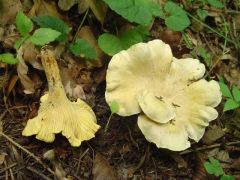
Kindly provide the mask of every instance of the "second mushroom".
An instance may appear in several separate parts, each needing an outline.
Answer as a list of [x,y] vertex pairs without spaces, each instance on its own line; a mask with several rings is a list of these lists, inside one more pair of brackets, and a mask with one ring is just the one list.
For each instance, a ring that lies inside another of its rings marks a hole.
[[26,136],[36,135],[37,139],[47,142],[52,142],[55,138],[55,134],[60,133],[66,137],[69,141],[72,146],[80,146],[81,142],[85,140],[88,140],[94,137],[96,132],[100,127],[100,126],[96,124],[96,117],[94,113],[90,107],[83,101],[79,99],[75,102],[69,101],[66,95],[61,79],[58,66],[56,61],[54,57],[54,53],[50,49],[44,48],[41,51],[41,58],[48,82],[48,86],[49,90],[47,94],[46,94],[41,97],[41,102],[40,107],[38,111],[38,115],[34,119],[29,119],[25,128],[22,134]]
[[221,94],[219,86],[215,80],[207,81],[203,78],[205,71],[205,66],[196,59],[189,58],[179,59],[173,57],[170,46],[159,40],[154,40],[147,43],[139,43],[131,47],[127,50],[122,51],[112,57],[107,72],[106,100],[109,105],[114,101],[118,102],[119,108],[118,114],[124,116],[134,115],[140,113],[138,117],[138,125],[147,140],[156,144],[160,148],[166,148],[174,151],[178,151],[186,149],[190,146],[189,138],[198,142],[202,137],[209,122],[217,118],[218,113],[214,108],[221,102]]

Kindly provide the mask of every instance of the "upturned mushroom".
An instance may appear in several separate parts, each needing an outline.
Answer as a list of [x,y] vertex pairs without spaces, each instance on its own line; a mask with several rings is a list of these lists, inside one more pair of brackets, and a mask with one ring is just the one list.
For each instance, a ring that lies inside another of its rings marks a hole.
[[118,114],[122,116],[127,116],[141,113],[138,117],[138,125],[147,140],[156,144],[160,148],[166,148],[175,151],[179,151],[184,150],[190,147],[190,143],[189,138],[198,142],[202,137],[209,122],[217,118],[218,113],[214,108],[221,102],[221,95],[220,88],[217,82],[213,80],[207,82],[203,77],[205,70],[205,66],[196,59],[189,58],[179,59],[173,57],[170,46],[159,40],[154,40],[147,43],[139,43],[131,47],[127,50],[123,50],[112,57],[108,67],[106,81],[107,83],[105,96],[106,100],[109,105],[114,101],[118,102],[119,108]]
[[47,142],[52,142],[55,138],[55,134],[60,133],[67,138],[72,146],[80,146],[81,142],[85,140],[88,140],[94,137],[96,132],[100,126],[96,124],[96,118],[94,113],[90,107],[83,101],[79,99],[75,102],[69,101],[65,93],[63,85],[61,79],[58,66],[52,51],[44,47],[41,51],[41,56],[42,64],[44,68],[48,82],[48,86],[49,90],[47,94],[43,95],[41,98],[41,102],[40,107],[38,111],[38,115],[32,119],[29,119],[25,128],[22,133],[22,135],[27,136],[36,135],[37,139]]

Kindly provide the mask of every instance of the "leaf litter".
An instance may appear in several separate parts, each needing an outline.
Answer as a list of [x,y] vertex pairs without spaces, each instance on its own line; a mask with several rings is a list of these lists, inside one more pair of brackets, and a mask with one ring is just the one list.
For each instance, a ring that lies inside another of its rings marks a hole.
[[[55,176],[61,179],[106,179],[110,177],[114,179],[160,179],[164,178],[189,179],[209,176],[203,166],[204,162],[208,161],[208,156],[213,156],[218,159],[226,174],[234,175],[236,179],[240,178],[239,165],[239,142],[240,134],[239,109],[222,113],[223,105],[217,109],[220,115],[218,120],[212,123],[201,142],[192,144],[193,148],[178,154],[173,154],[167,150],[159,149],[146,141],[136,125],[136,117],[121,117],[113,115],[107,132],[102,128],[95,139],[82,144],[80,148],[71,148],[63,136],[56,136],[57,140],[52,144],[46,144],[31,138],[22,137],[21,132],[25,126],[26,120],[35,116],[39,105],[39,98],[47,89],[45,76],[38,61],[39,48],[25,42],[23,48],[18,51],[19,61],[17,66],[0,65],[0,75],[2,79],[0,97],[0,130],[11,137],[22,147],[27,149],[40,159],[44,159],[44,153],[52,149],[56,149],[55,154],[57,159],[54,163],[46,160],[41,164],[29,154],[15,148],[11,148],[8,141],[0,136],[0,179],[9,177],[36,178],[34,179],[53,177],[53,173],[47,169],[52,168],[60,173]],[[99,47],[97,42],[100,35],[104,33],[112,34],[117,37],[129,23],[121,17],[121,11],[119,14],[112,12],[116,5],[112,4],[107,10],[107,5],[101,1],[90,1],[82,0],[74,1],[75,5],[70,5],[65,10],[58,5],[60,1],[43,1],[37,0],[29,1],[30,6],[15,0],[8,1],[1,0],[5,2],[0,13],[0,52],[14,52],[14,43],[19,36],[14,21],[18,11],[23,10],[28,17],[43,16],[53,16],[65,22],[69,27],[73,27],[67,38],[70,42],[74,36],[85,40],[93,47],[97,56],[96,61],[90,61],[82,57],[73,56],[65,47],[57,53],[62,74],[64,87],[69,97],[73,101],[78,98],[85,99],[93,108],[96,113],[100,125],[104,128],[111,113],[104,99],[106,66],[110,58]],[[130,17],[132,21],[143,23],[150,32],[150,39],[158,38],[169,44],[173,50],[174,56],[179,57],[192,57],[197,58],[207,65],[208,77],[216,79],[224,78],[227,85],[231,90],[234,86],[240,88],[240,81],[239,50],[235,45],[224,38],[225,33],[232,39],[239,39],[240,22],[238,13],[240,8],[236,1],[227,4],[226,10],[221,8],[221,4],[213,5],[214,1],[207,1],[204,5],[183,0],[179,4],[181,8],[202,19],[204,23],[200,23],[189,16],[191,24],[183,33],[172,31],[170,19],[161,19],[160,14],[147,14],[148,18],[143,21],[130,14],[126,14],[122,17]],[[200,17],[195,11],[201,8],[207,13]],[[196,158],[195,150],[201,152],[200,157]],[[154,1],[164,6],[166,1]],[[205,54],[198,51],[200,47],[204,48]],[[207,61],[207,56],[211,58],[212,64]],[[184,21],[181,28],[190,22]],[[78,32],[77,29],[81,23],[83,25]],[[210,28],[216,30],[219,34],[212,32]],[[138,7],[139,12],[142,13],[142,8]],[[8,154],[16,154],[17,158]],[[175,13],[168,14],[170,18]],[[11,167],[6,170],[1,170],[7,167]],[[132,23],[133,29],[136,24]],[[223,30],[226,26],[228,31]],[[27,165],[31,163],[31,168]],[[84,20],[85,13],[87,18]]]

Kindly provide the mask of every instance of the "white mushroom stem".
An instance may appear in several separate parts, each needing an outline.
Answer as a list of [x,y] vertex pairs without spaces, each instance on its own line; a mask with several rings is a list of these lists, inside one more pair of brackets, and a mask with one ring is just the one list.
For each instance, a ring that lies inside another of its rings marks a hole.
[[61,79],[59,70],[58,65],[54,57],[54,55],[52,51],[45,48],[41,52],[41,58],[42,64],[44,68],[47,79],[48,80],[49,92],[48,92],[50,97],[52,97],[52,95],[57,94],[58,97],[61,93],[61,96],[65,96],[67,99],[63,85]]

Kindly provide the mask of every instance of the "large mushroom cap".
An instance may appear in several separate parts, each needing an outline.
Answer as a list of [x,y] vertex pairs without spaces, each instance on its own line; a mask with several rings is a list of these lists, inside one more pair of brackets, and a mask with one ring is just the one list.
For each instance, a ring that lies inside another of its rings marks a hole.
[[108,104],[114,101],[118,102],[119,108],[118,115],[127,116],[143,112],[144,115],[139,116],[138,120],[138,124],[145,137],[151,142],[155,143],[159,147],[166,148],[177,151],[188,148],[190,145],[189,138],[199,142],[204,133],[205,127],[209,125],[209,122],[217,118],[218,114],[214,108],[221,102],[221,94],[219,86],[217,82],[213,80],[209,82],[202,79],[205,72],[205,66],[196,59],[189,58],[183,59],[177,59],[173,57],[170,47],[160,40],[154,40],[147,43],[139,43],[113,56],[108,68],[106,80],[107,84],[105,96]]

